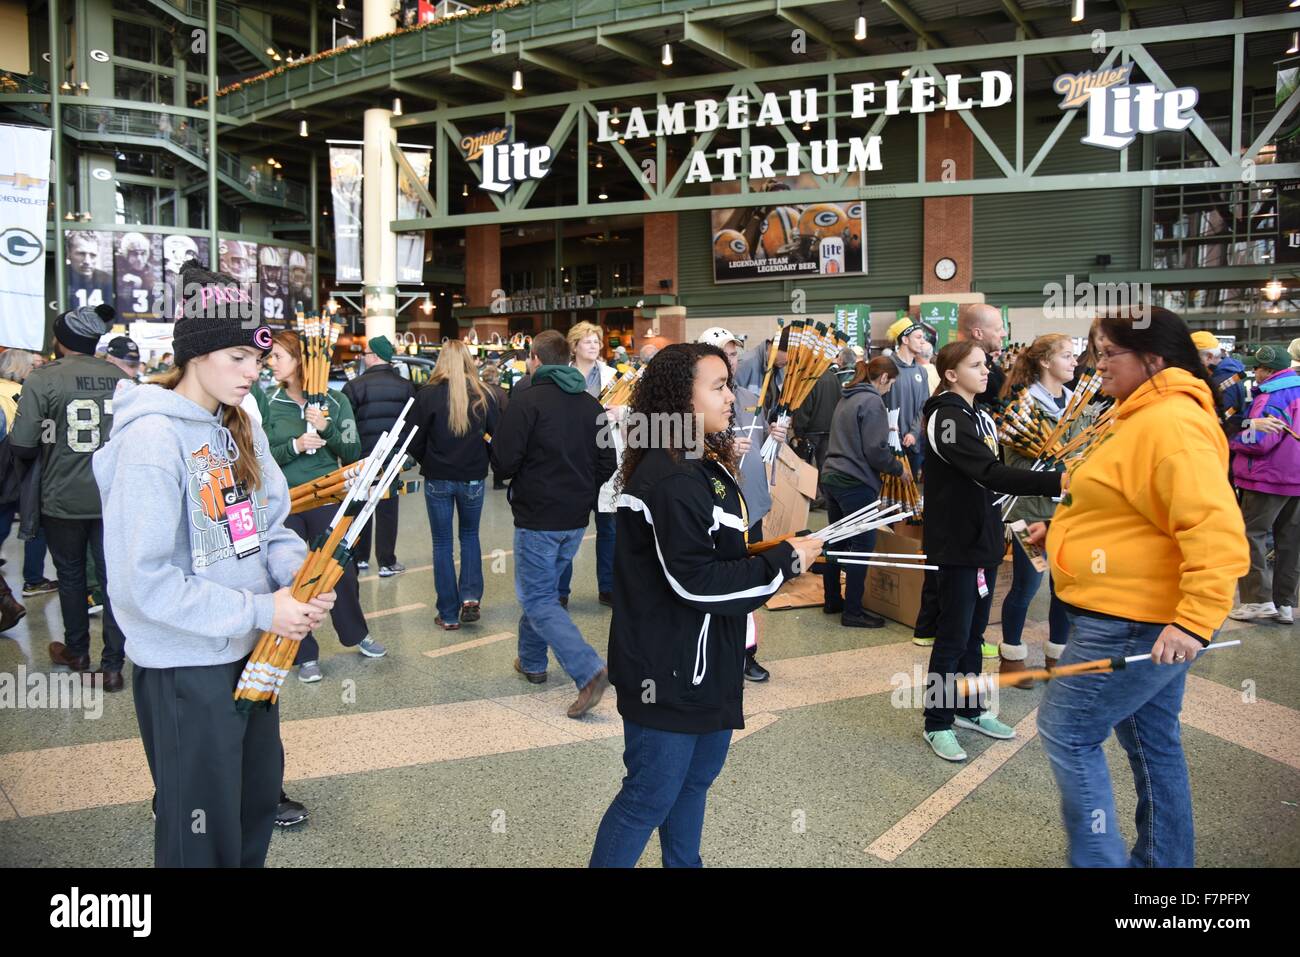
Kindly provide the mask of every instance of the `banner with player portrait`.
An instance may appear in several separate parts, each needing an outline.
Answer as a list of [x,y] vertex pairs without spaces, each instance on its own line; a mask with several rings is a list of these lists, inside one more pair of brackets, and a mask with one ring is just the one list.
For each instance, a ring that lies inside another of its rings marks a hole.
[[209,261],[209,239],[205,236],[198,237],[179,234],[170,234],[162,237],[163,264],[165,291],[163,302],[158,312],[158,319],[164,321],[173,321],[178,316],[181,302],[179,273],[182,266],[190,259],[196,259],[205,269]]
[[[865,204],[857,200],[837,203],[781,204],[780,194],[795,189],[815,189],[819,184],[810,172],[799,176],[750,180],[750,193],[773,193],[771,205],[714,209],[711,214],[715,283],[814,276],[866,275],[867,267]],[[713,194],[721,197],[740,192],[739,182],[714,183]]]
[[67,304],[69,308],[106,304],[116,307],[114,279],[114,232],[97,230],[65,230],[65,251],[67,282]]
[[[423,282],[425,232],[399,232],[397,242],[398,283],[419,283]],[[405,171],[398,166],[398,184],[397,215],[399,219],[412,219],[430,213],[422,212],[423,204]],[[402,154],[418,176],[422,186],[427,186],[432,155],[428,148],[414,147],[402,147]]]
[[161,318],[160,292],[164,288],[162,280],[163,238],[160,234],[132,231],[112,234],[115,240],[114,267],[117,312],[119,318],[127,321]]
[[288,279],[288,266],[289,252],[287,248],[261,244],[258,254],[259,269],[258,278],[262,321],[274,329],[284,329],[292,324],[295,305],[290,294]]
[[330,169],[335,241],[336,280],[341,283],[360,283],[362,279],[361,246],[363,151],[359,144],[355,146],[330,145]]

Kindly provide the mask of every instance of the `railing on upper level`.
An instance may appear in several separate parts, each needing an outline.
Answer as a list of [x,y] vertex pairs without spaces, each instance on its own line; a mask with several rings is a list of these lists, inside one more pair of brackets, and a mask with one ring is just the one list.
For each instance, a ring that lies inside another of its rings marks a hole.
[[486,14],[457,15],[398,32],[382,40],[338,48],[325,57],[283,68],[273,76],[240,80],[239,88],[219,97],[220,111],[238,117],[283,103],[289,99],[344,83],[457,55],[491,50],[493,31],[502,28],[510,36],[548,37],[577,29],[659,15],[735,4],[737,0],[532,0],[515,7]]
[[34,74],[22,74],[7,70],[0,70],[0,94],[34,94],[49,95],[49,84],[45,79]]
[[[270,62],[265,49],[274,46],[271,38],[257,25],[249,19],[242,17],[237,5],[218,0],[216,14],[218,28],[225,27],[233,34],[241,35],[245,40],[245,46],[264,63]],[[172,8],[182,15],[200,24],[206,23],[207,9],[206,0],[152,0],[155,4]]]
[[[175,148],[194,165],[206,171],[207,124],[205,120],[182,117],[178,119],[165,112],[68,104],[62,109],[65,126],[82,133],[109,138],[130,137],[164,140]],[[218,149],[217,174],[226,184],[254,200],[305,211],[308,197],[306,187],[299,183],[277,178],[263,166],[229,151]]]

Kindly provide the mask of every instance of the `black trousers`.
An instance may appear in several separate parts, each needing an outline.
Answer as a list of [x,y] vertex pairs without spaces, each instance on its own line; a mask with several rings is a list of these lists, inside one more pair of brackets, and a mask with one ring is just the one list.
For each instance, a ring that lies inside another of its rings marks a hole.
[[255,707],[245,714],[236,710],[233,694],[246,659],[221,665],[162,669],[133,668],[132,682],[137,718],[156,793],[155,867],[262,867],[266,859],[279,800],[283,770],[278,705]]
[[377,564],[382,567],[395,565],[397,559],[395,553],[398,529],[399,509],[399,498],[395,496],[380,501],[376,508],[373,522],[368,524],[358,539],[353,552],[355,560],[369,562],[371,553],[372,530],[375,535]]
[[937,573],[926,569],[923,573],[923,585],[919,610],[917,620],[914,627],[914,637],[921,638],[932,638],[936,636],[938,625],[939,606]]
[[104,556],[103,523],[101,519],[65,519],[42,515],[41,520],[49,550],[57,572],[59,599],[63,622],[65,643],[70,654],[78,656],[90,653],[89,613],[87,601],[87,548],[93,558],[104,597],[102,671],[121,672],[124,662],[124,637],[115,620],[108,596],[108,580]]
[[975,698],[958,700],[955,695],[955,681],[958,676],[978,675],[982,669],[981,645],[989,619],[997,572],[996,566],[985,570],[987,594],[980,596],[977,582],[979,569],[975,567],[942,565],[935,574],[938,594],[938,625],[928,667],[925,719],[925,731],[948,730],[953,724],[955,715],[970,718],[978,717],[983,709]]
[[[343,647],[355,647],[367,636],[368,630],[359,600],[359,588],[355,563],[350,561],[336,587],[337,599],[331,614],[331,619]],[[311,546],[314,540],[327,532],[330,520],[337,510],[336,505],[325,505],[308,511],[288,516],[284,522]],[[295,664],[319,660],[319,646],[314,634],[310,633],[299,644]]]

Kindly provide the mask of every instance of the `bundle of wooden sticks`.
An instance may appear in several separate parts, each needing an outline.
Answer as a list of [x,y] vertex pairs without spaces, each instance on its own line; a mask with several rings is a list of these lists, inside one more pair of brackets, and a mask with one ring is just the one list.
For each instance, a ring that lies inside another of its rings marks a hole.
[[897,504],[911,510],[918,519],[923,511],[923,499],[906,457],[899,457],[904,471],[899,475],[883,475],[880,496],[883,504]]
[[[775,411],[776,424],[788,426],[793,412],[799,408],[848,341],[847,335],[839,330],[829,329],[823,322],[812,323],[796,319],[790,326],[786,363],[780,399]],[[770,464],[777,455],[779,443],[769,436],[761,450],[763,461]],[[759,401],[762,406],[775,359],[775,341]]]
[[[298,312],[296,316],[295,327],[298,332],[302,359],[300,372],[306,404],[328,416],[328,404],[327,399],[329,372],[335,346],[342,329],[342,324],[332,322],[330,318],[311,313]],[[317,430],[308,422],[307,431],[312,434]],[[316,449],[310,449],[307,454],[315,454]]]

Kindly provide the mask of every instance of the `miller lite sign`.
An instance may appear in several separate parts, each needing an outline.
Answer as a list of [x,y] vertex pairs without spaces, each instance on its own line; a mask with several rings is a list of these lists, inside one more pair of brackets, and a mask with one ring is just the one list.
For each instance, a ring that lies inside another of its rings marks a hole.
[[515,185],[531,180],[542,180],[549,172],[553,156],[551,148],[545,145],[533,147],[521,142],[500,142],[481,145],[482,178],[478,187],[495,193],[505,193]]
[[1054,81],[1052,89],[1063,97],[1058,105],[1062,109],[1074,109],[1087,105],[1087,131],[1081,143],[1120,151],[1130,145],[1139,133],[1186,130],[1194,120],[1192,113],[1198,101],[1199,93],[1195,88],[1184,87],[1162,92],[1153,84],[1130,84],[1133,63],[1105,70],[1060,75]]

